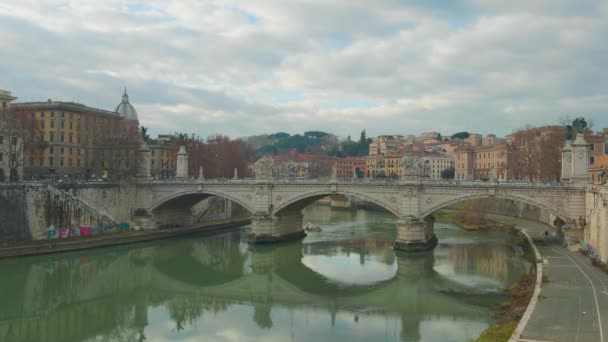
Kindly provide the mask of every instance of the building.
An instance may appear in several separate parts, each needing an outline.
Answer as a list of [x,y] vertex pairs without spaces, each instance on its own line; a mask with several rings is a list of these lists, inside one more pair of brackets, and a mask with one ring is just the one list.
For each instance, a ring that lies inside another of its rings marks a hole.
[[465,143],[467,143],[474,147],[481,146],[482,144],[482,135],[480,134],[470,133],[468,138],[463,139]]
[[594,163],[590,165],[588,170],[591,183],[594,184],[608,184],[608,154],[603,155],[595,157]]
[[[0,182],[8,181],[10,175],[11,157],[14,161],[23,160],[23,151],[17,147],[21,142],[17,133],[12,125],[8,115],[9,104],[17,98],[13,97],[9,91],[0,90]],[[18,175],[22,175],[22,166],[17,168]]]
[[381,162],[381,171],[386,177],[397,178],[401,176],[401,160],[403,157],[403,155],[392,154],[392,155],[385,156]]
[[150,151],[150,171],[152,176],[157,179],[169,178],[175,176],[175,167],[171,164],[172,159],[170,155],[171,139],[168,140],[164,139],[159,135],[157,139],[149,140],[147,144],[148,148]]
[[508,165],[507,161],[508,157],[507,144],[505,143],[496,144],[483,146],[479,146],[474,149],[474,169],[473,176],[474,180],[485,180],[490,178],[492,169],[494,171],[496,179],[501,180],[506,180],[508,179],[507,175]]
[[335,163],[336,173],[337,178],[352,178],[353,176],[353,162],[352,158],[337,158]]
[[366,165],[366,177],[369,178],[375,178],[380,172],[380,165],[383,158],[383,156],[381,155],[372,155],[374,156],[369,156],[365,157]]
[[121,101],[113,111],[89,107],[80,103],[55,101],[18,103],[13,103],[10,109],[23,116],[32,116],[37,122],[37,137],[26,144],[24,159],[24,172],[26,178],[50,177],[55,178],[66,176],[78,178],[110,178],[114,179],[127,178],[136,172],[136,159],[135,152],[139,145],[140,137],[138,126],[137,112],[129,102],[128,95],[125,90]]
[[442,179],[441,175],[444,170],[454,167],[454,161],[451,157],[437,156],[429,156],[421,158],[424,164],[425,168],[425,176],[426,176],[432,179]]
[[352,157],[354,158],[350,158],[352,162],[352,176],[356,175],[358,179],[359,178],[365,178],[367,174],[367,159],[366,157],[362,157],[358,158]]
[[372,156],[380,154],[385,155],[392,152],[396,152],[400,151],[400,147],[403,143],[403,136],[397,135],[383,135],[372,139],[372,141],[369,146],[369,153],[368,155]]
[[608,171],[608,129],[604,129],[601,134],[587,134],[585,138],[589,146],[589,168],[588,170],[590,179],[593,184],[606,184],[607,179],[606,179]]
[[462,180],[473,180],[474,176],[475,156],[475,150],[472,146],[468,145],[462,145],[457,148],[454,153],[455,155],[455,179]]
[[11,102],[17,99],[17,98],[12,96],[10,91],[0,90],[0,110],[7,110],[9,107]]

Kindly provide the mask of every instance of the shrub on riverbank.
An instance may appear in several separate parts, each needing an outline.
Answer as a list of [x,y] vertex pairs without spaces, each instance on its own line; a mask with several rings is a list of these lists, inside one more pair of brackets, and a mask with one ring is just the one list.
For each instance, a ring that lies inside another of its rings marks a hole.
[[487,201],[483,200],[471,200],[462,203],[459,207],[457,212],[454,214],[452,219],[453,223],[467,230],[474,230],[486,228],[491,226],[489,220],[487,219],[488,207]]
[[607,274],[608,274],[608,264],[604,263],[603,263],[595,257],[590,254],[589,252],[579,248],[579,252],[584,255],[591,261],[592,265],[598,268]]

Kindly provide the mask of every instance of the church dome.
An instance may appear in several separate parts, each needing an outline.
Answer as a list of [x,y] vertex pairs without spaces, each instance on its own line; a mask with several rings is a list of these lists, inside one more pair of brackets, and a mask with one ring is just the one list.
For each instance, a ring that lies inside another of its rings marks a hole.
[[128,120],[131,120],[138,121],[137,113],[135,109],[129,102],[129,98],[126,89],[122,97],[122,101],[118,105],[115,110],[120,116]]

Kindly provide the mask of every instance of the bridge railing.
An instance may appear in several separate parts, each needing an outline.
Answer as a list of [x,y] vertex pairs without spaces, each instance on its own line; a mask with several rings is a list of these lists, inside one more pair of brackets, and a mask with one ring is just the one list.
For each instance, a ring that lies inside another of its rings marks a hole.
[[[544,183],[538,182],[512,181],[500,181],[496,182],[476,180],[475,181],[465,180],[450,180],[422,179],[417,181],[394,179],[376,179],[362,178],[358,179],[348,178],[337,178],[333,179],[329,178],[305,179],[299,178],[276,178],[268,181],[266,181],[274,184],[296,184],[325,185],[336,184],[385,185],[389,186],[404,185],[450,186],[473,187],[527,188],[533,188],[546,189],[550,188],[577,189],[583,189],[584,186],[567,183],[553,182]],[[228,179],[223,178],[196,180],[198,179],[188,178],[181,179],[175,178],[173,179],[153,180],[145,183],[158,185],[179,184],[252,184],[259,182],[253,178]],[[61,188],[73,185],[84,186],[107,186],[125,184],[130,184],[128,183],[84,182],[83,181],[52,185]],[[49,183],[39,182],[21,182],[18,184],[26,184],[34,186],[38,186]]]

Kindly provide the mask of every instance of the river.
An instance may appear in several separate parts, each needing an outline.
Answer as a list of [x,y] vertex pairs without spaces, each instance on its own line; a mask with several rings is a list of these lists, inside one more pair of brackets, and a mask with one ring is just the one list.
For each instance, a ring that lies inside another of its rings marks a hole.
[[390,213],[360,210],[352,211],[332,210],[329,206],[312,205],[304,210],[304,221],[318,224],[324,231],[310,234],[301,241],[265,246],[248,246],[245,228],[210,237],[192,237],[109,248],[0,261],[0,341],[343,341],[468,341],[497,321],[493,306],[507,300],[501,290],[532,270],[533,265],[522,257],[523,250],[512,243],[508,234],[497,231],[469,232],[439,218],[434,226],[440,243],[433,251],[411,254],[393,251],[392,244],[395,235],[394,218]]

